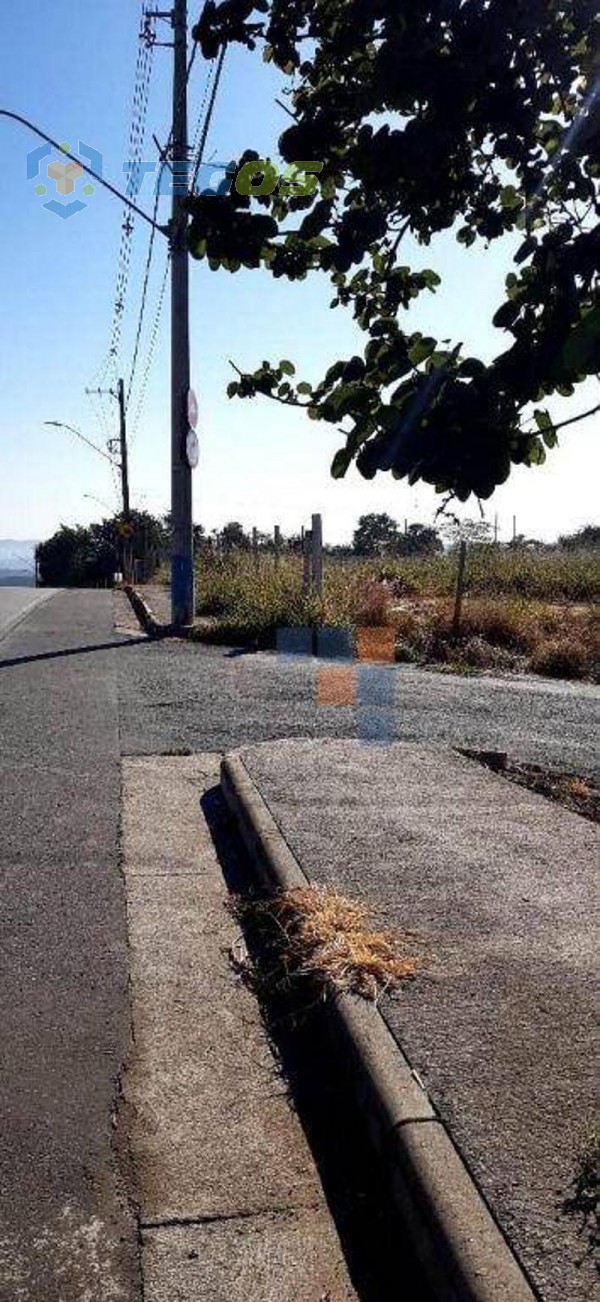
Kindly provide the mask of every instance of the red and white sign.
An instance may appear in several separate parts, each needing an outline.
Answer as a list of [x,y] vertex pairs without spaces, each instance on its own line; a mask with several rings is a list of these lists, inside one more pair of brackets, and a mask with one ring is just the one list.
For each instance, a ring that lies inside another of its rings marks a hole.
[[191,388],[188,393],[187,406],[189,426],[195,430],[197,427],[199,416],[199,409],[197,395]]

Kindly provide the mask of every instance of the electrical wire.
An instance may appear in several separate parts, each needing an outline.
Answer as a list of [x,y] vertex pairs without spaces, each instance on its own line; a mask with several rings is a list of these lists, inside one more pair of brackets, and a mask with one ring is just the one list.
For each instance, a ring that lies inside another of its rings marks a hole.
[[[141,162],[146,134],[147,115],[153,64],[153,43],[148,38],[148,17],[147,6],[144,0],[142,7],[138,52],[135,75],[129,135],[128,158],[131,168],[130,178],[135,176]],[[135,217],[128,209],[124,208],[121,226],[121,234],[110,338],[109,354],[116,359],[119,353],[130,275]]]
[[171,256],[169,251],[166,256],[164,270],[157,300],[153,322],[150,334],[144,368],[134,416],[130,429],[130,443],[134,442],[138,429],[140,420],[146,397],[151,369],[159,333],[162,314],[170,269]]
[[[126,407],[128,408],[131,399],[139,357],[152,263],[155,245],[156,225],[154,225],[150,235],[143,280],[141,301],[135,340],[133,357],[126,397]],[[160,195],[160,179],[172,145],[173,135],[173,127],[171,127],[167,143],[161,159],[161,167],[156,189],[153,217],[153,222],[157,223],[158,208]],[[195,41],[188,60],[186,74],[186,81],[181,93],[180,101],[187,92],[198,49]]]
[[195,160],[190,193],[194,193],[199,172],[202,161],[211,124],[227,51],[227,47],[225,43],[221,48],[215,73],[208,107],[203,127],[200,136]]

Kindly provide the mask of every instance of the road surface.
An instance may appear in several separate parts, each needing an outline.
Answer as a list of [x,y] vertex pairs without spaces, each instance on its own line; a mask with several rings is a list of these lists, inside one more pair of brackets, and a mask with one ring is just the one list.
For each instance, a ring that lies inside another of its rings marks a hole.
[[[119,1084],[130,1041],[126,912],[119,856],[120,765],[122,755],[219,751],[270,738],[305,736],[355,737],[360,721],[355,708],[318,705],[316,662],[174,642],[155,643],[114,633],[112,593],[75,591],[51,593],[0,591],[0,688],[1,770],[0,915],[1,949],[0,1016],[7,1048],[0,1066],[0,1109],[4,1117],[0,1156],[0,1302],[83,1302],[138,1302],[140,1289],[136,1224],[118,1120]],[[396,688],[394,727],[398,737],[504,748],[519,756],[585,772],[600,772],[595,740],[600,700],[598,688],[533,680],[469,679],[400,667],[390,669]]]
[[324,663],[308,658],[279,656],[275,653],[253,653],[172,641],[145,643],[119,659],[121,745],[125,753],[160,753],[178,749],[221,751],[255,741],[301,736],[355,737],[381,713],[392,740],[411,740],[505,750],[522,760],[583,774],[600,775],[600,758],[597,741],[600,718],[600,687],[530,677],[467,677],[404,666],[384,667],[393,687],[393,706],[379,707],[375,690],[373,708],[318,705],[318,674]]
[[54,595],[53,590],[16,586],[0,586],[0,640],[6,636],[24,617],[38,605],[46,601]]
[[[12,604],[1,593],[3,635],[0,644],[1,816],[0,865],[0,1012],[4,1050],[0,1064],[0,1110],[3,1120],[0,1150],[0,1302],[136,1302],[139,1297],[136,1225],[119,1159],[118,1128],[113,1127],[119,1095],[119,1076],[129,1047],[128,960],[124,895],[118,856],[120,777],[115,659],[128,649],[107,654],[90,648],[114,642],[111,596],[97,593],[62,593],[44,601],[30,592]],[[8,631],[8,622],[20,617],[32,596],[34,602],[25,619]]]

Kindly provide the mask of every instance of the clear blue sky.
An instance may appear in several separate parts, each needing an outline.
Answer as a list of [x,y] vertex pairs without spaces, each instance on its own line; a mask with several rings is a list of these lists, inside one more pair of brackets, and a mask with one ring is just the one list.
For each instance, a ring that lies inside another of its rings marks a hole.
[[[44,420],[61,420],[78,426],[96,442],[107,437],[98,412],[83,392],[108,351],[122,209],[114,199],[97,189],[86,210],[65,221],[44,210],[26,175],[26,154],[36,143],[23,129],[0,119],[2,174],[0,209],[3,304],[1,323],[2,417],[0,440],[0,537],[46,537],[60,523],[86,522],[102,512],[84,493],[117,505],[109,466],[66,433],[44,428]],[[359,513],[385,509],[398,519],[430,519],[438,501],[429,489],[411,490],[383,475],[368,484],[353,471],[339,484],[329,479],[329,462],[340,441],[338,434],[265,400],[250,404],[226,399],[230,357],[250,370],[264,358],[293,357],[305,378],[316,380],[334,357],[353,353],[361,342],[350,318],[327,309],[332,293],[323,277],[290,286],[261,273],[217,274],[192,263],[192,371],[201,406],[201,462],[195,478],[195,518],[211,528],[233,517],[266,530],[278,522],[286,532],[297,531],[314,510],[323,512],[327,540],[349,538]],[[106,174],[120,184],[127,147],[140,9],[139,0],[107,0],[101,5],[84,5],[78,0],[34,0],[29,6],[4,4],[1,12],[2,106],[27,115],[59,140],[84,141],[103,151]],[[566,433],[544,469],[518,472],[487,506],[490,517],[498,510],[502,534],[507,535],[516,512],[519,530],[549,539],[597,516],[597,418]],[[422,266],[433,265],[444,275],[444,291],[419,303],[410,315],[415,327],[462,340],[491,356],[502,338],[487,325],[509,267],[510,248],[463,252],[447,239],[416,254]],[[229,159],[250,146],[272,154],[285,117],[275,102],[282,80],[257,57],[233,49],[228,58],[207,152]],[[131,472],[133,503],[158,512],[169,505],[169,379],[167,302],[138,433],[133,443]],[[149,114],[149,158],[155,158],[152,131],[163,141],[168,135],[171,50],[156,48]],[[128,377],[147,242],[146,230],[137,224],[119,370]],[[191,84],[191,122],[203,96],[206,69],[198,58]],[[556,410],[565,415],[593,404],[598,386],[590,386]],[[164,261],[159,247],[151,282],[149,330]],[[149,182],[140,199],[149,208],[152,198]],[[148,329],[144,337],[141,372],[147,349]],[[105,401],[106,418],[116,415]]]

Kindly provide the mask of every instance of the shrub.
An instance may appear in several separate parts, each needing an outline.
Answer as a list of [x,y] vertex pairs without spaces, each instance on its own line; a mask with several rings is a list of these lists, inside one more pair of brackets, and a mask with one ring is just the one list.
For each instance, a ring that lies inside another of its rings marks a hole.
[[575,641],[564,638],[541,642],[532,655],[529,666],[532,672],[549,677],[572,679],[582,679],[592,675],[593,669],[588,648]]

